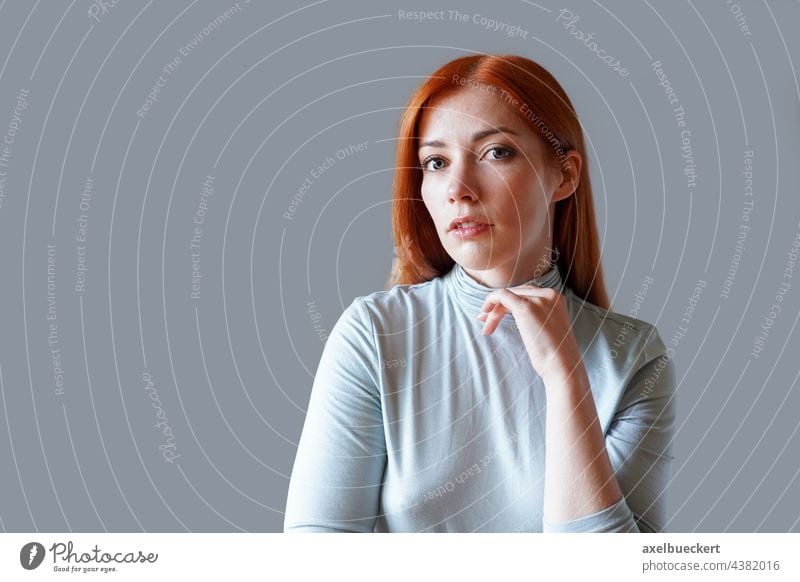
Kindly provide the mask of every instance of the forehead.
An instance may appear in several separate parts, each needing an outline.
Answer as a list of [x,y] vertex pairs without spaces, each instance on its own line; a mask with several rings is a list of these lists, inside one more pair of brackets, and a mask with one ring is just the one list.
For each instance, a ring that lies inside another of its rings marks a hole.
[[479,130],[495,127],[506,126],[518,133],[521,137],[526,138],[533,135],[528,124],[514,108],[514,107],[503,99],[498,88],[483,86],[479,88],[463,88],[435,98],[422,113],[419,124],[419,138],[448,138],[454,141],[468,141],[468,137]]

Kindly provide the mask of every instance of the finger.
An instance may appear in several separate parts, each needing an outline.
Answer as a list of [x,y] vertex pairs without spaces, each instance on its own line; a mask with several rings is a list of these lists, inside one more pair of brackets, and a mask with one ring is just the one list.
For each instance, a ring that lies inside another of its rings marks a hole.
[[487,297],[484,306],[484,311],[488,306],[492,306],[486,317],[485,324],[483,331],[483,335],[491,335],[497,327],[504,316],[509,311],[513,314],[519,310],[526,300],[506,289],[500,289],[493,292]]
[[496,289],[490,292],[484,301],[484,307],[488,302],[495,303],[500,302],[500,297],[508,297],[509,294],[519,297],[540,297],[545,298],[553,294],[554,289],[549,288],[545,288],[527,285],[522,286]]
[[494,305],[493,309],[485,314],[484,323],[485,324],[482,330],[483,335],[491,335],[507,312],[507,310],[500,302]]
[[[489,299],[488,296],[484,303],[478,316],[478,318],[485,321],[489,314],[498,310],[506,310],[505,308],[499,300],[495,299]],[[503,311],[504,315],[505,311]]]
[[521,286],[493,292],[488,296],[484,304],[484,310],[491,310],[493,305],[499,300],[499,291],[506,291],[514,296],[515,301],[505,303],[517,319],[525,313],[526,315],[530,310],[532,304],[535,310],[543,314],[543,317],[549,318],[557,306],[558,301],[561,296],[556,290],[548,288],[543,288],[528,286]]
[[551,288],[526,285],[509,288],[510,291],[520,296],[537,297],[549,297],[555,290]]
[[491,312],[499,305],[503,307],[507,310],[513,312],[524,305],[525,299],[520,295],[515,292],[508,289],[502,288],[493,291],[487,295],[482,308],[482,312]]

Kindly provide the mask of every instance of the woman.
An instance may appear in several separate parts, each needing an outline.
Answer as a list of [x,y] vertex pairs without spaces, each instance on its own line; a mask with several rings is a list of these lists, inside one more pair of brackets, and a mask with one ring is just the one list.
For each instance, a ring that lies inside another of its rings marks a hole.
[[674,414],[674,369],[656,329],[647,323],[608,311],[583,137],[573,107],[557,81],[539,65],[520,56],[479,56],[459,58],[437,70],[412,96],[400,123],[393,201],[393,226],[398,256],[389,289],[356,299],[344,312],[329,337],[318,368],[290,484],[284,531],[546,531],[661,531],[666,521],[664,488],[668,481]]

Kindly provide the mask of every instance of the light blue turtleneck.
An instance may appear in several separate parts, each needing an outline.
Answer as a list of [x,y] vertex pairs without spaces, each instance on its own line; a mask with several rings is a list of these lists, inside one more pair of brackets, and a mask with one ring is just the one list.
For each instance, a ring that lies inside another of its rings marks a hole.
[[655,328],[648,323],[602,309],[575,297],[555,267],[532,283],[558,289],[566,298],[613,467],[624,495],[618,504],[571,522],[556,524],[542,521],[546,400],[542,381],[533,369],[512,315],[508,313],[492,336],[482,336],[482,323],[475,318],[491,288],[480,285],[457,264],[448,274],[422,284],[402,286],[356,298],[339,319],[328,338],[316,374],[289,487],[284,531],[499,532],[661,531],[666,521],[665,494],[671,458],[669,451],[674,421],[674,367]]

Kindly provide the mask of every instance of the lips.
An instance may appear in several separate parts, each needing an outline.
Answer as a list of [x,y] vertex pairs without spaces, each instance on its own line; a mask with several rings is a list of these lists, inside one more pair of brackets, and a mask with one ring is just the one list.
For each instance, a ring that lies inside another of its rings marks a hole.
[[481,217],[477,216],[470,215],[466,215],[455,219],[450,223],[448,230],[450,231],[460,227],[465,224],[473,224],[474,226],[491,225],[487,220]]

